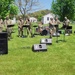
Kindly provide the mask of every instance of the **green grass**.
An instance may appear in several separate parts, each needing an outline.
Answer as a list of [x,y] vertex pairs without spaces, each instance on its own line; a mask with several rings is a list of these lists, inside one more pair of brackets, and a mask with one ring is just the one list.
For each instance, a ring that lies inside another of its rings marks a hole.
[[[17,37],[17,29],[15,26],[14,29],[15,33],[12,34],[13,40],[12,38],[9,42],[8,40],[8,54],[2,55],[0,55],[0,75],[75,75],[75,34],[73,33],[69,36],[66,36],[65,41],[66,39],[66,42],[58,41],[60,42],[56,43],[56,39],[54,36],[52,40],[52,45],[47,45],[47,52],[33,52],[32,49],[32,45],[34,44],[38,44],[40,43],[40,39],[45,38],[49,38],[49,36],[41,36],[37,35],[33,38],[30,38],[30,36],[26,38],[23,38]],[[62,34],[60,38],[59,36],[59,40],[63,39],[63,35]],[[75,26],[73,24],[73,32],[74,30]]]

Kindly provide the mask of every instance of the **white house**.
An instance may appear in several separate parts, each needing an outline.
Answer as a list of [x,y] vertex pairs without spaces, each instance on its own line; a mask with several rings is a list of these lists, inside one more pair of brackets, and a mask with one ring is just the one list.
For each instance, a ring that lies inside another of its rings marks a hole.
[[55,15],[52,13],[50,13],[44,16],[43,17],[41,21],[43,24],[48,24],[50,20],[50,18],[53,18],[54,20]]
[[30,22],[37,22],[37,19],[33,17],[28,18],[30,19]]

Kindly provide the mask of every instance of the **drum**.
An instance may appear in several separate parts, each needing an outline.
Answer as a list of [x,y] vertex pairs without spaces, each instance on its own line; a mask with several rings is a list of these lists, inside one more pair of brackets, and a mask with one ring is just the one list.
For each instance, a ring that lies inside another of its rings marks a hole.
[[41,35],[47,35],[48,33],[48,31],[46,29],[42,31]]

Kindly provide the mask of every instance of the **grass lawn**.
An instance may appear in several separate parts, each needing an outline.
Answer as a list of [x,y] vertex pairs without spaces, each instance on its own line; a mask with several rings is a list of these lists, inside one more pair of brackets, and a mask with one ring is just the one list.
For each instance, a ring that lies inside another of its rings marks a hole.
[[[8,54],[2,55],[0,55],[0,75],[75,75],[75,35],[73,32],[70,36],[66,36],[65,38],[66,42],[58,41],[60,42],[56,43],[56,37],[53,37],[52,40],[52,45],[47,45],[47,51],[45,52],[33,52],[32,49],[32,45],[34,44],[38,44],[40,43],[40,39],[45,38],[49,38],[49,34],[48,36],[41,36],[37,35],[33,38],[30,37],[30,36],[26,38],[23,38],[17,37],[17,29],[15,26],[14,29],[15,33],[12,34],[13,40],[12,38],[9,42],[8,40]],[[63,35],[61,33],[61,35],[58,39],[60,40],[63,39]],[[74,24],[73,27],[73,31],[74,33],[75,26]]]

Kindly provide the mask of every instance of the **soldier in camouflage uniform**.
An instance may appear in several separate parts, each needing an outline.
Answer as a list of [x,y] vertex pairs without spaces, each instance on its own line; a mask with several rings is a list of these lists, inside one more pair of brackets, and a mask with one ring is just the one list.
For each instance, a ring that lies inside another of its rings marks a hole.
[[57,33],[58,31],[60,22],[58,18],[59,17],[55,17],[55,23],[56,27],[55,25],[56,31]]
[[65,28],[65,33],[68,33],[67,36],[69,33],[69,29],[67,29],[68,25],[69,27],[70,21],[67,17],[65,17],[63,23],[63,28]]
[[18,28],[18,37],[23,37],[23,28],[24,22],[22,18],[20,16],[18,22],[17,20]]
[[30,18],[27,18],[25,24],[29,26],[28,28],[27,26],[27,34],[28,36],[30,32],[32,38],[33,37],[35,36],[32,34],[31,23],[29,19]]
[[66,16],[63,22],[63,26],[65,27],[69,26],[70,23],[69,18],[68,20]]
[[0,17],[0,32],[2,32],[3,28],[3,21]]
[[12,23],[10,19],[8,18],[10,17],[6,17],[5,21],[4,19],[4,24],[8,34],[8,39],[12,38],[11,37],[12,29],[12,27],[9,27],[7,26],[12,24]]
[[52,38],[52,36],[56,31],[56,29],[54,25],[55,25],[55,20],[52,18],[50,18],[49,26],[50,32],[50,38]]
[[60,23],[60,22],[56,16],[55,21],[55,25],[59,25]]

